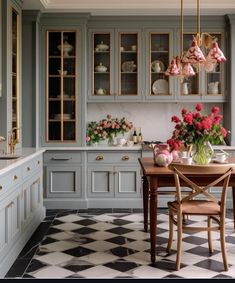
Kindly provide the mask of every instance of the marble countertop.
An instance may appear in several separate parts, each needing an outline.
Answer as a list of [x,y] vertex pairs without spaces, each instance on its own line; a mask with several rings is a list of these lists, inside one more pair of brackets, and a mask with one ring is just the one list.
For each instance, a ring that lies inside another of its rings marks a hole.
[[64,151],[68,150],[87,151],[100,151],[104,150],[121,151],[125,150],[130,151],[138,151],[142,150],[142,145],[126,146],[113,146],[101,145],[97,145],[99,146],[94,146],[76,147],[46,147],[43,149],[48,150],[53,150],[60,151],[60,150]]
[[26,162],[32,158],[44,152],[46,150],[42,148],[38,149],[34,148],[24,148],[20,151],[15,152],[15,156],[19,156],[19,158],[13,159],[0,159],[0,175],[1,175],[9,171],[10,170],[15,168]]

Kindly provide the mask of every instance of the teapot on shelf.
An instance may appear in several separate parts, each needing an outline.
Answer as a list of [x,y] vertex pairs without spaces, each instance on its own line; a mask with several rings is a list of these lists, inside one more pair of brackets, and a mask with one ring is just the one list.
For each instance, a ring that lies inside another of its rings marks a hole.
[[107,71],[107,67],[105,66],[101,63],[98,63],[100,64],[96,66],[95,69],[96,72],[106,72]]
[[212,82],[208,83],[208,93],[211,94],[218,94],[219,92],[219,83],[217,80],[216,82]]
[[99,88],[95,91],[97,95],[105,95],[106,94],[106,90],[102,88]]
[[153,150],[154,164],[161,167],[167,167],[173,160],[173,156],[170,150],[170,148],[168,144],[166,143],[161,143],[153,146]]

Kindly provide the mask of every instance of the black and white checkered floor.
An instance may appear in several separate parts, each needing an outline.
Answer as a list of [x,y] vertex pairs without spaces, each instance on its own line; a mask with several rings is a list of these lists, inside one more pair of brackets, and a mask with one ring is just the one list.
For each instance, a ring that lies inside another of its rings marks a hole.
[[[180,271],[175,271],[176,240],[173,244],[172,254],[166,254],[166,247],[168,236],[168,219],[167,210],[163,210],[158,216],[157,251],[155,266],[150,263],[150,250],[149,233],[143,232],[143,214],[129,211],[112,211],[104,213],[104,211],[48,211],[44,224],[47,228],[47,232],[38,243],[34,238],[21,253],[15,263],[7,274],[6,278],[118,278],[235,278],[235,234],[231,212],[226,219],[226,244],[228,255],[229,271],[223,271],[222,257],[220,250],[219,233],[213,232],[214,253],[210,255],[208,251],[206,232],[183,234],[183,246],[182,262]],[[190,224],[197,221],[204,222],[203,218],[190,218]]]

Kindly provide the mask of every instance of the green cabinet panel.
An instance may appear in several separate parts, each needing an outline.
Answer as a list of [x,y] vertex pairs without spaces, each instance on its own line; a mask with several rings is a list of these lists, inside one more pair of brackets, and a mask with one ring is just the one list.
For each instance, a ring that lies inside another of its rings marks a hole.
[[44,181],[45,191],[45,197],[48,198],[56,197],[57,198],[82,198],[82,162],[84,162],[81,152],[65,151],[47,151],[44,155],[44,165],[45,177]]
[[140,197],[140,188],[141,184],[140,180],[140,169],[138,163],[138,157],[140,157],[140,153],[136,152],[120,151],[122,152],[102,151],[98,151],[94,152],[88,152],[87,155],[88,164],[87,169],[88,197],[94,198],[107,197],[117,198],[124,197],[136,197]]

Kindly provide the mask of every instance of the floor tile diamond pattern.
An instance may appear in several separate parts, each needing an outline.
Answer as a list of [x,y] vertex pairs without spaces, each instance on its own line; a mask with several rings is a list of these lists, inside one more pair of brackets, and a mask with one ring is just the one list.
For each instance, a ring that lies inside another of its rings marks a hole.
[[[170,255],[166,252],[166,248],[168,236],[168,218],[167,213],[159,213],[158,218],[159,228],[157,234],[157,246],[156,263],[151,265],[149,253],[150,249],[149,233],[145,233],[143,229],[143,213],[99,213],[99,214],[72,212],[68,213],[64,212],[57,215],[51,225],[38,248],[23,276],[25,278],[235,278],[235,235],[233,227],[233,223],[231,219],[226,219],[226,235],[228,258],[230,268],[227,273],[223,269],[222,256],[220,250],[219,234],[215,231],[213,234],[214,254],[210,254],[208,250],[207,237],[207,233],[184,233],[183,236],[181,270],[175,271],[176,247],[176,231]],[[198,222],[204,223],[204,218],[192,219],[187,220],[198,225]]]

